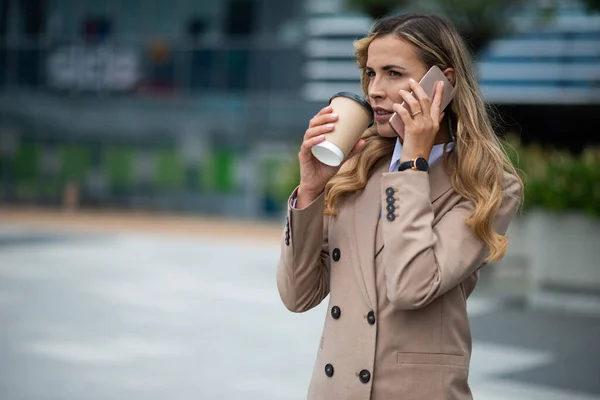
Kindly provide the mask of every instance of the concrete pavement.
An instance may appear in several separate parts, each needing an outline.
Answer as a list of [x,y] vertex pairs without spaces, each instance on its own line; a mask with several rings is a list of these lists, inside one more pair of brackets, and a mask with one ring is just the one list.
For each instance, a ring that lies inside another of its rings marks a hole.
[[[14,220],[0,224],[0,316],[3,328],[0,332],[0,400],[81,400],[136,399],[153,400],[222,399],[299,400],[304,398],[319,340],[327,302],[305,314],[292,314],[281,305],[275,286],[275,269],[279,253],[277,238],[267,235],[256,241],[250,235],[220,234],[176,235],[176,231],[144,230],[87,230],[68,224],[59,226],[27,220],[24,224]],[[519,301],[505,301],[479,289],[469,302],[474,338],[471,383],[476,400],[553,399],[583,400],[600,399],[600,319],[559,313],[536,312],[523,308]]]

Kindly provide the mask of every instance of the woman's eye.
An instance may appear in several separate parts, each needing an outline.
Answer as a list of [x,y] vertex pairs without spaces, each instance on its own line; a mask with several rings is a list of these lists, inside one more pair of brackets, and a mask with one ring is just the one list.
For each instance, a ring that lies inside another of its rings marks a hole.
[[389,75],[392,76],[397,77],[402,75],[401,73],[394,71],[389,71]]
[[369,78],[370,76],[370,78],[375,76],[375,72],[373,71],[367,71],[366,74]]

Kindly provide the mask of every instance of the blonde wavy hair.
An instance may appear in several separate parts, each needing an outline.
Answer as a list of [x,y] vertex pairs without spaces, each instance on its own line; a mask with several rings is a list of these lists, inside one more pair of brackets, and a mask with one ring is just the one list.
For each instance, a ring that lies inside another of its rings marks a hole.
[[[486,262],[497,261],[503,257],[507,246],[507,239],[493,230],[494,218],[503,200],[503,175],[506,170],[521,181],[493,127],[491,109],[484,104],[471,63],[471,57],[461,36],[449,21],[437,15],[409,13],[385,18],[377,22],[367,36],[354,42],[355,56],[360,71],[362,87],[367,99],[369,80],[366,71],[368,48],[371,42],[376,38],[391,34],[416,46],[419,57],[426,66],[438,65],[442,70],[451,67],[455,70],[455,95],[446,113],[456,134],[456,147],[448,154],[444,153],[444,163],[451,172],[453,189],[463,197],[473,202],[475,207],[465,222],[489,248],[489,255]],[[379,136],[374,128],[370,128],[363,134],[366,144],[360,153],[344,164],[340,170],[326,186],[326,215],[337,215],[337,201],[341,196],[364,188],[374,165],[392,154],[396,139]]]

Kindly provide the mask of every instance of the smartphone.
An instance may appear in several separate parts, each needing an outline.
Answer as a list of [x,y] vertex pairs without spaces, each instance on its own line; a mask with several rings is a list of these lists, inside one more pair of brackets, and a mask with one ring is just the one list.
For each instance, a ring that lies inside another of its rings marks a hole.
[[[452,99],[454,94],[454,88],[438,66],[432,66],[419,82],[425,91],[431,98],[434,92],[436,81],[444,81],[443,94],[440,113],[446,108]],[[403,135],[404,131],[404,124],[401,118],[397,113],[393,113],[388,122],[394,131],[399,135]],[[402,106],[409,108],[403,101]],[[413,92],[410,93],[414,95]]]

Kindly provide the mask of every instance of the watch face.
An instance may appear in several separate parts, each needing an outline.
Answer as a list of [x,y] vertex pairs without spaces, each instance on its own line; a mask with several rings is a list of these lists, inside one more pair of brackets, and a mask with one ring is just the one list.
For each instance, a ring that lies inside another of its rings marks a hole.
[[420,158],[420,157],[415,160],[415,168],[421,171],[427,171],[428,169],[428,163],[424,158]]

